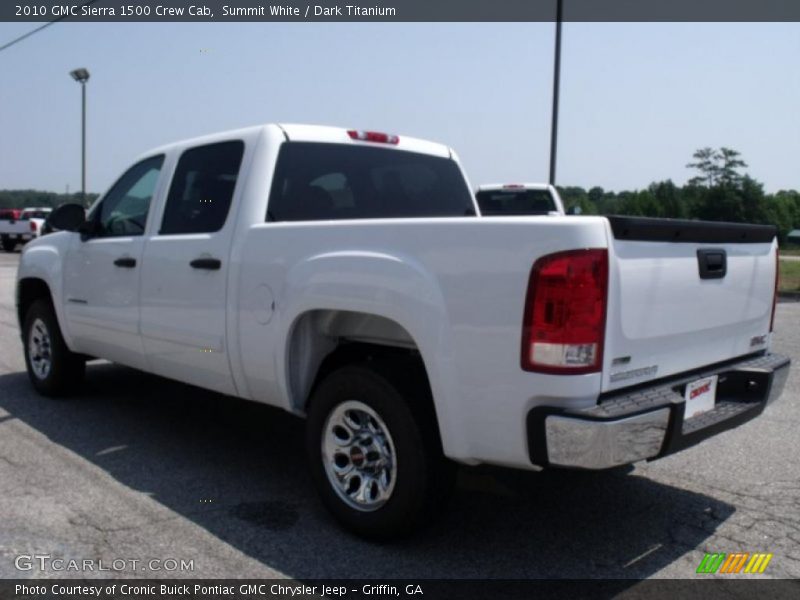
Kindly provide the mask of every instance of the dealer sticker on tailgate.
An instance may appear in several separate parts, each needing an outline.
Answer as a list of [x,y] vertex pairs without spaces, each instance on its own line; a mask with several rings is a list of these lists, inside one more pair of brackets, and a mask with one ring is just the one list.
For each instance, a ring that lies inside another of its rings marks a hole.
[[717,380],[719,376],[716,375],[697,380],[687,385],[685,393],[685,400],[686,404],[685,409],[684,419],[689,419],[699,414],[713,409],[715,405]]

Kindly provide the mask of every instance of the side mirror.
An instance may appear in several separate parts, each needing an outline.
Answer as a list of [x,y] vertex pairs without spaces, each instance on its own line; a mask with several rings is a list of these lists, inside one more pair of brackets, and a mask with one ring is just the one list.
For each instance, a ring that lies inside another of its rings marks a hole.
[[582,210],[580,206],[581,205],[573,205],[573,206],[567,209],[566,214],[569,215],[578,215],[582,214]]
[[62,205],[53,210],[47,219],[47,223],[48,227],[54,230],[59,230],[77,232],[82,225],[86,222],[85,212],[84,207],[78,204],[71,203]]

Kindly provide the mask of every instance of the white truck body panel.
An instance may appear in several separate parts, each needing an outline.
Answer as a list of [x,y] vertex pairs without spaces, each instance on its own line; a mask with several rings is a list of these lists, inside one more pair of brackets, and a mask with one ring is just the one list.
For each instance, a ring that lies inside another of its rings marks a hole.
[[[615,308],[608,311],[603,387],[606,391],[681,372],[703,364],[711,364],[767,348],[769,327],[773,303],[771,294],[776,276],[776,242],[757,244],[713,244],[622,241],[611,238],[610,260],[613,270],[610,279],[609,306]],[[699,280],[697,250],[710,247],[726,249],[728,275],[723,279]],[[628,357],[629,361],[616,367],[612,361]]]

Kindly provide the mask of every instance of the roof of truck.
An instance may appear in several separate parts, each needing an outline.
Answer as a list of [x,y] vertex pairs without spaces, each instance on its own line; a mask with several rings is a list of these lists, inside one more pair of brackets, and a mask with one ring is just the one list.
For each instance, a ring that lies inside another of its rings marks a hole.
[[506,183],[504,184],[485,184],[478,186],[477,191],[503,191],[526,190],[524,189],[533,190],[548,190],[551,186],[546,183]]
[[[235,139],[256,138],[266,130],[273,129],[273,132],[280,132],[287,141],[335,143],[403,150],[448,158],[454,157],[452,150],[446,145],[402,135],[397,135],[392,132],[380,132],[363,129],[296,124],[265,124],[256,126],[219,132],[174,142],[154,148],[140,156],[144,157],[159,153],[169,152],[182,148]],[[378,138],[385,138],[381,142]]]

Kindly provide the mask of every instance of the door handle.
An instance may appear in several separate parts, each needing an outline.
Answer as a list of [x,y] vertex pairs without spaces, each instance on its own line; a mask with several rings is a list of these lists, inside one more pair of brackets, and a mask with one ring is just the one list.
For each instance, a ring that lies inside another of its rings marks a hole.
[[701,279],[720,279],[725,277],[727,270],[727,260],[726,249],[699,249],[696,251],[698,261],[699,275]]
[[221,268],[221,260],[214,258],[196,258],[190,262],[190,267],[197,269],[213,270],[217,270]]
[[114,260],[114,265],[119,267],[126,268],[134,268],[136,265],[136,259],[131,257],[121,257]]

